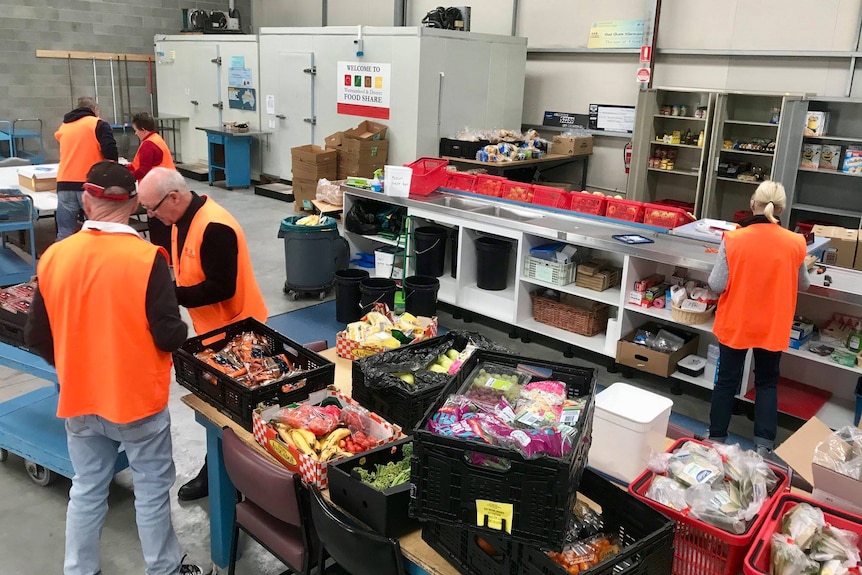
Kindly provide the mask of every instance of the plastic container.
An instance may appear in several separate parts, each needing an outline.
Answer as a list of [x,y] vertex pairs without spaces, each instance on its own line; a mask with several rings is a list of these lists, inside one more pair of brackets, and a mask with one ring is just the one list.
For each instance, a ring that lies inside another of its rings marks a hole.
[[299,292],[310,291],[323,293],[331,288],[336,270],[345,268],[348,264],[349,250],[347,242],[339,235],[336,219],[328,218],[328,224],[316,226],[295,225],[295,222],[305,216],[294,216],[282,220],[277,237],[284,239],[285,266],[285,289]]
[[569,209],[571,205],[571,194],[568,192],[559,188],[537,185],[533,185],[533,204],[538,205],[562,209]]
[[423,196],[427,195],[445,185],[447,180],[447,174],[446,167],[448,164],[448,160],[438,158],[422,157],[411,163],[405,165],[412,169],[412,178],[410,184],[410,194]]
[[636,201],[621,199],[607,198],[607,202],[606,217],[633,222],[643,222],[644,218],[644,204],[640,202]]
[[[777,497],[787,489],[789,481],[786,473],[774,466],[770,466],[778,479],[776,489],[764,503],[760,513],[751,520],[745,533],[740,535],[733,534],[660,504],[646,497],[646,492],[655,474],[648,470],[641,474],[629,487],[629,492],[648,505],[677,521],[674,542],[674,556],[673,575],[737,575],[743,568],[745,556]],[[667,451],[674,451],[687,442],[697,440],[683,438],[675,442]]]
[[360,305],[361,294],[360,293],[360,283],[369,277],[369,272],[365,270],[355,269],[344,269],[336,272],[334,277],[336,301],[336,321],[346,324],[358,321],[362,316],[362,309]]
[[386,165],[384,167],[384,183],[383,194],[395,197],[408,197],[412,191],[413,172],[411,167]]
[[394,309],[395,293],[397,288],[395,280],[384,278],[369,278],[361,281],[360,286],[362,314],[363,316],[372,310],[374,303],[382,303],[387,305],[390,310]]
[[[177,351],[173,353],[177,382],[218,409],[247,430],[252,430],[253,410],[266,403],[285,405],[306,399],[310,394],[334,383],[335,365],[329,361],[253,318],[248,318],[190,339]],[[206,349],[221,350],[233,337],[246,332],[251,332],[266,337],[274,354],[284,353],[303,372],[251,390],[193,355]]]
[[405,278],[404,283],[404,290],[405,308],[406,312],[417,316],[432,317],[436,316],[437,304],[437,295],[440,285],[439,280],[435,277],[417,275]]
[[451,189],[468,192],[473,192],[476,184],[476,175],[465,172],[452,171],[448,171],[445,187]]
[[[592,426],[596,369],[481,350],[475,352],[463,365],[455,381],[443,391],[439,398],[428,410],[414,432],[414,457],[411,480],[415,490],[411,503],[411,515],[421,519],[474,530],[553,550],[560,550],[571,523],[571,510],[575,502],[577,489],[586,464]],[[565,458],[543,457],[528,459],[517,452],[494,445],[456,438],[437,435],[426,429],[425,423],[442,405],[449,394],[460,388],[473,368],[483,361],[512,367],[529,366],[533,372],[543,374],[534,378],[559,380],[566,384],[568,397],[586,397],[585,406],[574,426],[576,430],[575,448]],[[488,516],[480,511],[477,499],[499,504],[496,508],[513,511],[504,531],[488,525]],[[474,464],[466,454],[491,458],[501,464],[494,467]]]
[[530,278],[555,285],[562,286],[570,284],[575,280],[575,276],[577,264],[574,262],[564,263],[542,259],[538,257],[527,255],[524,260],[523,273],[524,277]]
[[478,174],[476,177],[476,181],[474,189],[474,193],[493,197],[500,197],[502,192],[502,186],[507,180],[506,178],[484,174]]
[[475,243],[476,249],[477,271],[477,288],[492,291],[498,291],[506,289],[508,281],[510,256],[513,246],[511,241],[488,236],[484,236],[477,239]]
[[570,192],[570,202],[571,200],[570,210],[583,213],[600,216],[604,216],[607,209],[607,197],[603,195],[598,195],[587,192]]
[[806,503],[814,507],[820,508],[823,512],[826,523],[841,529],[847,530],[862,536],[862,517],[850,513],[824,504],[809,498],[794,494],[784,493],[778,497],[763,526],[758,533],[744,561],[744,575],[768,575],[772,572],[771,567],[771,536],[781,531],[783,516],[801,503]]
[[501,191],[501,198],[524,203],[532,203],[534,195],[533,185],[526,183],[513,181],[509,180],[503,184]]
[[444,273],[446,247],[449,229],[439,226],[425,226],[415,229],[414,236],[415,269],[417,275],[436,277],[441,277]]
[[598,470],[627,484],[637,478],[647,466],[651,452],[662,452],[670,414],[673,404],[672,400],[618,381],[596,395],[596,403],[593,432],[593,443],[590,450],[589,464]]
[[374,253],[375,268],[375,276],[381,278],[391,278],[400,279],[404,269],[404,259],[402,254],[398,253],[400,250],[394,246],[385,246],[376,249]]
[[411,442],[409,437],[330,464],[328,468],[329,494],[333,503],[339,506],[377,532],[387,537],[397,538],[417,529],[419,523],[408,516],[411,486],[409,482],[380,491],[351,476],[351,470],[358,467],[373,470],[377,464],[401,461],[403,446]]
[[444,157],[448,156],[450,157],[463,158],[472,160],[476,158],[476,153],[487,145],[490,145],[490,141],[482,139],[475,141],[458,140],[447,138],[441,138],[439,144],[439,156]]
[[684,208],[677,207],[669,205],[656,203],[652,204],[645,204],[644,209],[644,217],[643,222],[646,224],[671,229],[690,222],[695,221]]

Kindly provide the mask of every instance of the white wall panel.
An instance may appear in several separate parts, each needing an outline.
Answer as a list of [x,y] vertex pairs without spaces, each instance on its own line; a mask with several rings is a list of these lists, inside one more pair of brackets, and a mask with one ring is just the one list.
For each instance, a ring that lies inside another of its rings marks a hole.
[[322,4],[320,0],[252,0],[252,24],[255,31],[262,27],[297,27],[322,26]]
[[[471,32],[506,35],[511,35],[513,6],[512,0],[463,0],[463,2],[446,2],[443,6],[452,6],[463,5],[471,7]],[[428,12],[441,5],[440,0],[408,0],[406,17],[408,26],[422,26],[421,21]],[[532,5],[533,2],[522,2],[520,6]]]
[[733,38],[733,25],[736,14],[736,0],[727,0],[720,2],[712,0],[670,0],[662,3],[661,17],[658,34],[658,47],[668,49],[730,49]]
[[328,0],[327,25],[332,26],[353,26],[357,25],[380,26],[392,26],[394,18],[394,2],[390,0],[374,0],[361,2],[356,0]]
[[648,9],[652,4],[651,0],[606,0],[602,2],[588,2],[568,0],[524,0],[520,1],[518,35],[529,38],[529,47],[582,47],[586,46],[590,28],[593,21],[611,19],[635,20],[645,18]]

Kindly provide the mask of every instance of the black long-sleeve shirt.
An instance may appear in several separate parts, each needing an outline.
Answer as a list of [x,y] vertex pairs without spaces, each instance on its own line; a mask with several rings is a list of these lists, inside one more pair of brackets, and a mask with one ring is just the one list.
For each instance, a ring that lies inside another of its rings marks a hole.
[[[148,281],[145,300],[146,314],[153,340],[157,348],[166,352],[176,351],[187,340],[188,328],[180,316],[176,297],[172,288],[172,282],[168,265],[165,258],[156,255]],[[54,340],[45,303],[40,291],[37,287],[30,309],[27,323],[25,327],[25,341],[30,348],[52,365],[55,363],[54,350]]]
[[[105,120],[99,119],[95,129],[95,134],[100,146],[100,149],[103,157],[108,160],[117,161],[119,157],[118,147],[111,126]],[[95,116],[94,112],[88,108],[77,108],[64,115],[64,123],[70,123],[88,116]],[[57,191],[79,191],[83,190],[83,182],[57,181]]]
[[[200,259],[205,278],[200,284],[176,288],[176,298],[180,305],[190,309],[222,302],[234,296],[236,290],[238,245],[237,236],[233,229],[226,225],[211,222],[206,226],[199,252]],[[176,223],[177,231],[177,254],[180,259],[192,220],[199,209],[203,206],[207,199],[192,192],[193,199],[185,213]],[[178,265],[180,261],[173,264]]]

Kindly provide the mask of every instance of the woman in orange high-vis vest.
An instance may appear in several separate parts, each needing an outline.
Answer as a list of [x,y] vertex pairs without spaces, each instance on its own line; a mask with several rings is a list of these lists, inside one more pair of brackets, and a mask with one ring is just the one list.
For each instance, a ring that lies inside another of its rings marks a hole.
[[[136,180],[140,181],[152,168],[161,167],[174,170],[175,166],[170,150],[163,138],[156,131],[156,124],[154,119],[148,112],[140,112],[132,116],[132,126],[140,141],[140,145],[132,162],[127,166],[132,172]],[[171,249],[171,227],[164,224],[157,218],[148,218],[148,232],[151,243],[164,248],[170,255]]]
[[756,393],[754,428],[754,440],[759,453],[766,455],[774,449],[777,423],[777,390],[781,353],[787,348],[796,307],[797,293],[810,285],[806,263],[806,243],[803,236],[782,228],[777,218],[786,207],[785,188],[778,182],[766,181],[759,185],[749,204],[754,216],[741,222],[741,228],[724,234],[716,264],[709,278],[710,289],[720,294],[713,330],[720,343],[720,355],[716,382],[712,394],[709,435],[713,441],[726,441],[736,395],[741,383],[745,360],[749,349],[753,349]]

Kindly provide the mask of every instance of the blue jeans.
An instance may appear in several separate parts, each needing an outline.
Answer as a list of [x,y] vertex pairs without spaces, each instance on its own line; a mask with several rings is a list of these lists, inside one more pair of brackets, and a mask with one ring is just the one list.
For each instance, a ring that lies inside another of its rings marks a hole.
[[148,575],[174,575],[178,573],[182,558],[181,549],[171,521],[169,490],[175,481],[175,469],[172,454],[170,414],[166,408],[157,414],[129,424],[117,425],[97,416],[84,416],[69,418],[65,423],[69,453],[75,473],[70,491],[66,522],[65,575],[94,575],[100,573],[100,535],[108,508],[107,497],[120,444],[125,448],[133,476],[137,527]]
[[74,234],[77,230],[78,226],[77,224],[79,215],[83,213],[83,205],[82,201],[83,191],[58,191],[58,205],[56,210],[55,217],[58,233],[55,241],[59,241]]
[[[778,404],[777,387],[780,371],[779,367],[782,353],[753,348],[755,387],[754,443],[773,450],[776,436]],[[711,402],[709,436],[714,439],[723,440],[727,438],[734,402],[742,381],[744,365],[748,349],[739,350],[720,344],[720,355],[717,380],[713,389]]]

